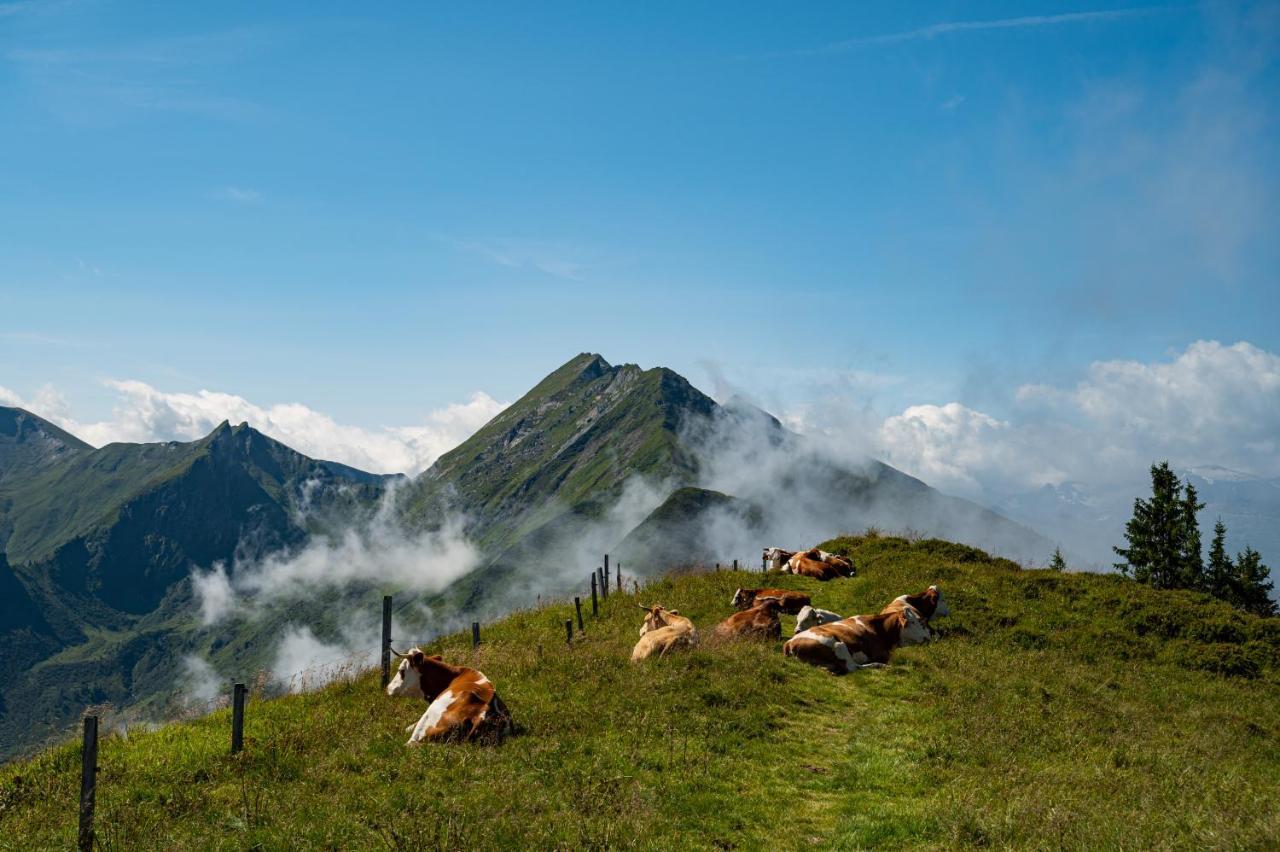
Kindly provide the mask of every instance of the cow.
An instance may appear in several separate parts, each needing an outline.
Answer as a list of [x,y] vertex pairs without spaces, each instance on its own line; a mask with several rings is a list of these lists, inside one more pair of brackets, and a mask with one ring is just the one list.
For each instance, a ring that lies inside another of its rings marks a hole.
[[640,631],[640,638],[634,647],[631,657],[632,663],[654,656],[663,657],[667,652],[675,649],[691,647],[697,644],[698,636],[691,620],[672,610],[667,610],[660,605],[646,606],[639,604],[648,613]]
[[915,611],[927,626],[933,618],[946,616],[950,614],[950,610],[937,585],[931,585],[924,591],[915,595],[902,595],[892,601],[882,609],[880,613],[886,613],[898,611],[909,608]]
[[775,597],[759,597],[750,609],[734,613],[710,631],[710,638],[719,641],[747,638],[759,638],[775,640],[780,638],[781,632],[779,613],[782,609],[782,601]]
[[826,563],[836,568],[843,576],[850,577],[856,575],[856,570],[852,560],[847,557],[820,550],[816,550],[817,558]]
[[813,627],[794,636],[783,645],[783,655],[795,657],[807,663],[826,668],[837,675],[863,668],[884,666],[889,662],[891,651],[897,647],[927,642],[930,636],[928,627],[914,610],[907,608],[896,612],[858,616]]
[[809,606],[805,606],[798,612],[795,633],[797,634],[814,626],[842,620],[843,616],[830,611]]
[[805,606],[811,604],[810,595],[800,592],[776,588],[754,589],[737,588],[730,604],[737,610],[745,610],[754,606],[756,601],[763,597],[772,597],[778,599],[781,604],[781,611],[790,614],[796,614]]
[[816,550],[793,554],[788,563],[789,572],[797,575],[806,576],[823,581],[827,581],[843,576],[841,569],[818,558]]
[[428,703],[428,707],[418,721],[406,729],[411,735],[407,745],[418,745],[425,741],[441,742],[473,740],[499,742],[513,731],[512,717],[491,683],[483,673],[475,669],[450,665],[438,655],[427,656],[417,646],[405,653],[394,652],[401,660],[395,675],[385,689],[390,696],[421,695]]
[[776,547],[763,548],[762,558],[770,570],[785,570],[786,563],[793,556],[795,552]]

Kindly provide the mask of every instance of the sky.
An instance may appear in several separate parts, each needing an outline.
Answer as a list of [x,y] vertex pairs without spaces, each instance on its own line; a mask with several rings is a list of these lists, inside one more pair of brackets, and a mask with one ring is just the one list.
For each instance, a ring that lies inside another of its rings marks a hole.
[[1065,2],[504,4],[124,3],[101,0],[0,0],[0,401],[41,412],[93,442],[197,438],[222,419],[246,420],[304,451],[377,470],[417,472],[578,351],[676,370],[718,398],[741,392],[803,431],[876,454],[955,494],[978,495],[1070,481],[1133,481],[1155,457],[1280,476],[1279,132],[1280,4],[1170,4]]

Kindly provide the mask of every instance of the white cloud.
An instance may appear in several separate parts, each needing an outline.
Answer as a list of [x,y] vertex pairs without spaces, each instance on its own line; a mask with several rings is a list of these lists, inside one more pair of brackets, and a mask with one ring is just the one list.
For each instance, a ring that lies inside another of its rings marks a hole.
[[71,417],[67,401],[51,386],[43,387],[28,401],[13,391],[0,386],[0,403],[20,406],[57,423],[96,447],[113,442],[141,442],[197,439],[211,432],[221,421],[244,422],[306,455],[347,464],[370,472],[416,474],[430,465],[440,455],[455,447],[507,406],[482,392],[474,392],[466,403],[454,403],[430,413],[421,424],[370,429],[342,423],[301,403],[282,403],[261,407],[237,395],[204,390],[194,393],[160,391],[142,381],[109,381],[107,385],[120,395],[110,420],[81,423]]
[[218,621],[230,612],[234,604],[234,594],[224,565],[220,563],[207,572],[194,571],[192,575],[192,585],[195,596],[200,605],[202,622],[206,626]]
[[1227,345],[1214,341],[1197,341],[1167,361],[1116,360],[1095,362],[1075,386],[1026,385],[1016,390],[1014,411],[1005,421],[957,403],[914,406],[885,420],[879,434],[880,450],[889,462],[938,486],[976,494],[1072,481],[1103,487],[1141,481],[1152,461],[1167,459],[1180,467],[1215,464],[1269,476],[1280,475],[1280,356],[1246,342]]

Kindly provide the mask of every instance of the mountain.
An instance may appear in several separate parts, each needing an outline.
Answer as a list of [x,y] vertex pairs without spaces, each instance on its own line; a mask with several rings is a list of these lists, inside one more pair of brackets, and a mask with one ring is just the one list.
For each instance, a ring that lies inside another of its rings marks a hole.
[[[839,459],[784,428],[776,418],[738,399],[721,406],[670,369],[610,364],[598,354],[582,353],[564,364],[457,448],[443,456],[412,485],[405,512],[410,523],[430,525],[453,513],[465,518],[466,530],[490,559],[487,565],[438,599],[444,604],[489,612],[502,611],[535,586],[553,590],[589,572],[605,552],[623,552],[635,571],[656,573],[672,562],[755,560],[766,543],[804,547],[828,530],[876,526],[952,538],[1026,560],[1051,551],[1052,545],[1036,533],[976,504],[941,494],[920,481],[878,461]],[[721,498],[734,502],[735,510],[722,510]]]
[[[87,705],[108,702],[160,714],[193,655],[209,681],[268,667],[298,627],[328,647],[375,635],[378,596],[396,594],[398,631],[426,637],[459,620],[486,619],[541,596],[577,588],[606,552],[625,559],[628,575],[661,573],[669,564],[739,560],[755,565],[762,545],[808,546],[831,530],[887,529],[951,538],[1017,558],[1039,558],[1053,547],[1036,533],[978,505],[943,495],[918,480],[874,460],[840,458],[787,430],[772,416],[738,399],[721,406],[670,369],[608,364],[599,354],[583,353],[565,363],[415,480],[402,483],[303,455],[245,425],[222,424],[200,441],[92,446],[19,409],[0,409],[0,634],[8,652],[0,669],[0,756],[62,729]],[[233,581],[243,565],[315,566],[316,549],[336,540],[341,584],[296,581],[288,599],[259,600],[213,624],[204,625],[193,575],[223,564]],[[443,567],[422,556],[435,534],[460,546]],[[437,588],[461,566],[465,574],[437,593],[412,596],[408,588]],[[341,549],[354,535],[361,539],[354,553]],[[363,560],[361,571],[348,571],[352,557]]]
[[345,518],[376,501],[383,491],[383,478],[304,456],[246,426],[223,423],[203,439],[187,443],[111,444],[97,450],[22,409],[0,408],[0,639],[6,650],[0,672],[0,755],[42,731],[57,730],[90,702],[132,703],[172,689],[174,662],[195,629],[189,579],[193,569],[247,559],[301,545],[325,517]]

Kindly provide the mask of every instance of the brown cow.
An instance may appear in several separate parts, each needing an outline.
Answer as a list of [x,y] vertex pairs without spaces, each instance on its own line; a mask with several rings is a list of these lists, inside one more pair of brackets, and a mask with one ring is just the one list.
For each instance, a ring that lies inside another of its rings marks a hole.
[[667,610],[660,605],[646,606],[640,604],[641,608],[646,610],[648,614],[640,630],[640,638],[633,649],[631,660],[635,662],[654,656],[663,657],[668,651],[680,648],[691,647],[697,644],[698,636],[691,620],[681,615],[676,610]]
[[888,663],[892,650],[896,647],[923,643],[929,640],[929,629],[914,610],[904,609],[897,612],[855,617],[813,627],[794,636],[783,645],[783,653],[840,674],[861,668],[882,666]]
[[841,569],[808,554],[817,552],[811,551],[806,553],[795,553],[788,562],[788,569],[790,573],[814,578],[825,582],[842,576]]
[[513,730],[512,717],[492,684],[482,672],[470,668],[448,665],[439,655],[427,656],[417,647],[403,654],[393,652],[402,658],[396,674],[385,690],[391,696],[420,695],[430,704],[417,723],[406,728],[412,734],[407,744],[416,745],[424,741],[479,740],[499,741]]
[[902,595],[892,601],[882,609],[881,613],[895,612],[907,608],[913,609],[927,625],[933,618],[946,616],[950,614],[950,610],[937,585],[931,585],[927,590],[915,595]]
[[805,606],[811,604],[810,595],[800,592],[774,588],[756,589],[737,588],[730,604],[736,609],[743,610],[751,608],[759,598],[770,597],[778,599],[781,604],[781,611],[791,614],[796,614]]
[[855,566],[850,558],[820,550],[815,549],[817,554],[817,558],[824,562],[831,565],[841,572],[842,576],[851,577],[856,574]]
[[715,640],[750,638],[776,639],[780,638],[781,629],[779,614],[782,609],[782,602],[776,597],[759,597],[752,608],[733,614],[712,629],[710,637]]

